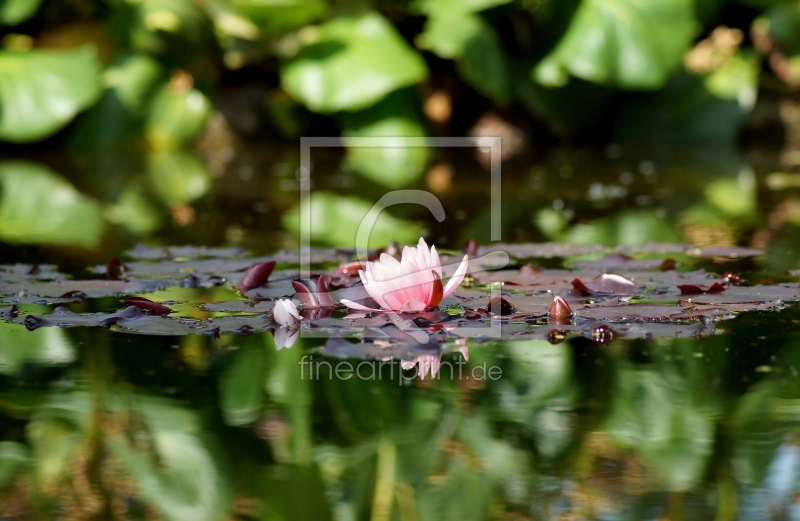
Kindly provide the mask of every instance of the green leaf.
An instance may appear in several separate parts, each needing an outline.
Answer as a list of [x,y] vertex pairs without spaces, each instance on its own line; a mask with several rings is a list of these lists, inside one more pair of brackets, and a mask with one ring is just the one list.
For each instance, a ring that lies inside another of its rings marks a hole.
[[137,141],[141,138],[143,119],[154,89],[165,78],[165,70],[154,58],[144,54],[130,54],[119,59],[103,73],[103,77],[106,87],[99,102],[84,114],[78,118],[69,136],[69,145],[73,148],[90,148],[114,145],[126,140]]
[[[425,137],[426,131],[418,100],[414,92],[407,90],[403,90],[391,94],[385,99],[369,109],[355,113],[342,113],[343,131],[343,142],[348,147],[344,167],[387,187],[396,188],[408,185],[421,178],[430,155],[430,149],[423,147],[409,147],[404,137]],[[359,146],[356,137],[385,136],[385,147],[373,147]]]
[[426,79],[429,73],[421,56],[412,50],[388,21],[377,13],[371,13],[358,18],[340,17],[311,30],[315,40],[302,48],[293,59],[281,69],[281,84],[289,94],[315,112],[333,112],[343,110],[359,110],[370,106],[398,88],[418,83]]
[[134,235],[145,236],[159,229],[164,221],[161,209],[154,204],[146,194],[138,179],[125,186],[115,202],[106,207],[105,214],[108,221],[125,228]]
[[433,15],[441,13],[473,13],[510,3],[512,0],[418,0],[413,3],[413,9],[428,15]]
[[0,328],[0,374],[16,376],[25,365],[62,365],[70,363],[75,360],[76,354],[73,347],[65,337],[64,331],[57,328],[40,328],[31,333],[22,328],[2,324]]
[[739,131],[747,114],[754,104],[759,68],[752,62],[734,55],[727,65],[703,77],[692,76],[684,72],[677,74],[663,90],[645,95],[627,104],[620,112],[614,134],[616,141],[625,144],[651,144],[673,146],[721,146],[733,148]]
[[0,441],[0,488],[10,485],[17,474],[29,464],[29,457],[27,449],[24,445],[11,441]]
[[760,17],[753,22],[754,27],[764,27],[769,33],[774,38],[780,43],[782,51],[790,56],[800,54],[800,3],[796,2],[786,2],[775,5],[770,8]]
[[196,89],[180,90],[174,88],[172,84],[165,84],[155,96],[146,125],[146,135],[149,142],[156,148],[164,149],[177,147],[187,143],[197,136],[204,128],[212,107],[206,96]]
[[193,153],[183,150],[171,150],[154,153],[148,156],[148,174],[150,181],[156,192],[167,205],[180,204],[188,204],[205,195],[211,187],[211,178],[205,164]]
[[636,246],[651,242],[680,242],[682,238],[672,225],[654,211],[646,210],[626,210],[613,217],[597,219],[590,223],[576,225],[567,231],[565,241],[570,243],[581,244],[599,244],[611,246],[615,246],[620,244]]
[[460,73],[467,82],[483,94],[502,104],[509,99],[509,71],[505,54],[494,28],[478,15],[459,12],[446,12],[430,17],[426,23],[422,40],[427,48],[444,59],[455,59]]
[[74,50],[40,50],[24,51],[8,50],[0,51],[0,139],[17,143],[32,142],[46,137],[63,128],[79,112],[93,104],[100,94],[100,66],[93,47],[85,46]]
[[561,67],[573,76],[592,82],[629,89],[655,89],[661,87],[667,80],[670,74],[678,67],[694,33],[694,3],[690,0],[666,0],[655,2],[648,0],[583,0],[576,13],[566,33],[555,48],[533,71],[535,79],[541,76],[541,68]]
[[691,395],[691,387],[682,375],[676,375],[673,369],[665,366],[654,370],[620,370],[611,411],[606,427],[609,436],[623,446],[633,448],[657,469],[666,489],[674,491],[688,490],[699,481],[713,449],[714,425],[709,409],[695,402]]
[[[339,196],[331,192],[315,191],[310,195],[311,233],[312,242],[326,245],[344,247],[355,247],[357,231],[362,221],[372,208],[372,204],[366,200],[352,196]],[[421,227],[412,223],[392,216],[384,210],[370,233],[369,248],[383,246],[393,240],[403,244],[413,243],[420,237]],[[287,211],[282,220],[284,227],[296,235],[300,235],[300,204]]]
[[262,496],[264,500],[259,510],[258,519],[269,520],[281,519],[286,520],[304,519],[319,521],[325,521],[332,518],[325,487],[320,477],[320,472],[316,466],[306,465],[282,465],[266,468]]
[[614,92],[610,88],[578,79],[573,79],[567,82],[563,86],[551,88],[522,77],[516,82],[516,94],[530,112],[545,123],[550,131],[561,137],[570,136],[586,128],[598,119]]
[[231,497],[230,480],[224,473],[213,447],[200,432],[200,422],[195,413],[165,400],[137,396],[137,403],[147,427],[146,436],[150,446],[141,451],[141,444],[132,445],[124,435],[118,435],[108,438],[111,451],[130,472],[140,496],[158,510],[162,517],[170,521],[182,521],[188,519],[203,521],[215,521],[222,518],[228,510]]
[[264,398],[263,387],[265,364],[265,356],[264,347],[259,345],[245,347],[234,354],[232,362],[226,367],[219,380],[220,392],[220,408],[227,424],[238,426],[250,424],[257,420],[261,412],[262,404]]
[[33,16],[39,8],[42,0],[3,0],[0,4],[0,25],[4,25],[13,26],[21,23]]
[[67,245],[90,249],[96,247],[100,240],[104,225],[100,207],[97,202],[77,191],[70,183],[40,164],[21,161],[0,162],[0,240],[16,243]]
[[119,63],[107,69],[104,73],[104,77],[107,88],[115,93],[121,105],[133,116],[140,115],[149,100],[151,94],[159,79],[163,78],[165,71],[159,62],[146,54],[132,54],[121,59]]
[[329,12],[328,3],[324,0],[231,0],[230,4],[235,10],[248,18],[266,33],[273,33],[295,28],[299,28],[309,23],[324,17]]

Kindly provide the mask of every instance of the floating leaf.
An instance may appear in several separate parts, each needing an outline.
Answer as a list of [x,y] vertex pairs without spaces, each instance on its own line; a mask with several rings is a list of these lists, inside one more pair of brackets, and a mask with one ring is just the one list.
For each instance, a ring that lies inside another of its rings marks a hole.
[[391,92],[399,88],[418,83],[426,79],[428,72],[423,59],[411,49],[388,21],[377,13],[371,13],[358,18],[339,17],[318,27],[314,41],[304,46],[292,60],[284,66],[281,72],[281,84],[288,93],[315,112],[334,112],[342,110],[358,110],[371,106]]
[[121,319],[133,319],[143,315],[135,306],[126,307],[123,311],[111,314],[105,313],[91,313],[79,314],[60,306],[53,310],[50,314],[42,316],[36,316],[28,315],[24,318],[20,317],[16,321],[24,324],[28,330],[34,330],[40,327],[47,327],[51,326],[66,327],[80,326],[89,327],[109,327],[117,322]]
[[94,48],[87,46],[72,50],[38,50],[24,51],[6,50],[0,51],[0,105],[4,108],[0,113],[0,139],[17,143],[32,142],[48,136],[61,129],[81,111],[94,103],[100,94],[100,67]]
[[132,249],[125,252],[125,256],[140,260],[187,259],[212,258],[231,258],[242,257],[246,255],[246,251],[238,247],[226,248],[218,248],[203,246],[195,246],[191,245],[181,246],[173,246],[162,248],[146,246],[140,243]]

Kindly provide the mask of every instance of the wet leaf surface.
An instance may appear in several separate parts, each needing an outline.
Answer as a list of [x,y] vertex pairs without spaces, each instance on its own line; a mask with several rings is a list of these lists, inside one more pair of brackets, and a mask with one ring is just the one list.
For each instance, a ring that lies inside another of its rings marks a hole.
[[[0,267],[0,302],[16,305],[78,303],[83,306],[103,297],[122,298],[127,307],[80,314],[60,306],[45,314],[31,313],[9,306],[0,308],[0,319],[31,329],[50,326],[71,327],[105,327],[120,332],[150,335],[203,335],[215,337],[228,333],[244,336],[272,333],[277,348],[291,347],[300,330],[275,327],[271,314],[277,298],[290,298],[300,307],[302,335],[329,338],[320,352],[333,356],[384,359],[393,357],[408,361],[436,354],[470,340],[481,342],[491,339],[543,339],[555,344],[577,336],[605,346],[617,338],[701,337],[718,333],[717,323],[751,311],[777,311],[800,299],[800,288],[796,283],[754,284],[727,269],[716,272],[693,268],[694,258],[741,258],[761,253],[741,248],[693,248],[687,245],[667,244],[615,248],[550,243],[491,246],[477,249],[477,255],[495,252],[485,263],[470,260],[473,271],[461,288],[425,313],[351,312],[338,303],[341,298],[368,299],[359,279],[342,272],[341,265],[355,262],[355,253],[347,250],[319,249],[310,252],[317,268],[308,279],[298,279],[299,252],[280,252],[274,256],[246,257],[241,250],[190,247],[160,248],[137,247],[126,255],[137,260],[94,267],[95,277],[108,275],[128,280],[70,280],[52,266],[13,265]],[[505,250],[513,260],[563,257],[567,267],[541,268],[534,262],[510,269],[490,269],[507,264],[500,252]],[[461,255],[442,255],[442,264],[457,264]],[[245,292],[233,300],[237,284]],[[455,266],[444,266],[445,279]],[[677,255],[682,263],[664,255]]]

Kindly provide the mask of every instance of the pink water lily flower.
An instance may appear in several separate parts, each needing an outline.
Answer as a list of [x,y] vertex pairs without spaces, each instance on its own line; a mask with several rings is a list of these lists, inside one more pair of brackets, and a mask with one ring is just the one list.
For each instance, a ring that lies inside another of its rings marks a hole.
[[[378,261],[366,263],[366,269],[358,271],[367,293],[386,311],[403,312],[423,312],[429,307],[438,306],[442,299],[453,293],[463,280],[467,272],[468,256],[465,256],[455,273],[444,287],[442,281],[442,272],[440,259],[435,247],[430,248],[421,237],[417,247],[404,247],[400,261],[388,254],[382,254]],[[341,303],[352,309],[364,311],[377,311],[343,298]]]

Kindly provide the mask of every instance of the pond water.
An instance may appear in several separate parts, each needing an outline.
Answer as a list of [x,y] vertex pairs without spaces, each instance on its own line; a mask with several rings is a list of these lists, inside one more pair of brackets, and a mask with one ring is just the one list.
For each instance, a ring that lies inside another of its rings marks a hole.
[[[295,295],[291,280],[297,277],[298,151],[290,150],[243,151],[222,161],[188,152],[59,156],[0,160],[0,519],[248,519],[423,520],[459,519],[800,519],[800,378],[800,290],[793,270],[800,267],[800,178],[784,173],[779,152],[632,150],[611,147],[603,151],[564,149],[539,157],[515,157],[502,165],[502,239],[507,245],[492,244],[489,172],[470,151],[444,151],[416,187],[436,193],[448,216],[438,223],[420,206],[397,207],[373,233],[373,246],[413,244],[421,234],[441,250],[447,280],[469,238],[478,242],[469,278],[433,312],[401,317],[306,308],[297,327],[279,326],[270,317],[276,298]],[[312,195],[323,218],[311,222],[313,274],[328,273],[338,291],[357,281],[335,270],[354,256],[347,248],[363,215],[387,189],[346,173],[333,150],[313,155]],[[248,266],[275,260],[269,282],[240,294],[236,288]],[[137,295],[170,307],[169,316],[148,315],[122,300]],[[555,294],[564,297],[573,314],[565,318],[547,314]],[[502,270],[485,254],[494,248],[511,256]],[[509,307],[488,304],[492,295],[502,296]],[[123,274],[107,261],[121,258]]]

